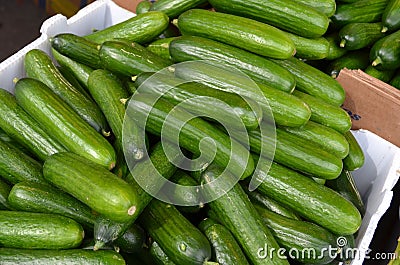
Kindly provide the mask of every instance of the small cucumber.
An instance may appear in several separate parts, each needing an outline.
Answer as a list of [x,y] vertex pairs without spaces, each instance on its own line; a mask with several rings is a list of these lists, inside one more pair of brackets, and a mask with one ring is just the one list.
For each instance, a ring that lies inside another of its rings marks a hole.
[[318,60],[323,59],[327,57],[329,52],[329,42],[324,37],[314,38],[307,38],[299,36],[295,34],[290,33],[286,32],[287,36],[292,40],[295,46],[296,52],[295,56],[298,58],[312,60]]
[[370,51],[370,55],[369,57],[372,62],[372,66],[376,67],[379,69],[394,70],[400,67],[400,30],[392,33],[382,38],[375,43],[372,47]]
[[163,32],[167,28],[169,23],[169,17],[162,12],[155,11],[151,11],[133,17],[114,25],[101,30],[99,30],[84,37],[91,41],[99,44],[113,39],[120,38],[129,40],[133,42],[144,43],[151,41]]
[[170,38],[165,38],[156,40],[151,43],[147,46],[147,49],[153,53],[156,54],[162,58],[168,60],[172,60],[172,58],[169,51],[169,46],[172,41],[176,39],[176,37],[168,37]]
[[382,81],[388,84],[394,75],[396,70],[386,70],[382,69],[380,70],[375,67],[374,67],[371,65],[368,66],[368,67],[364,69],[364,72],[369,75]]
[[60,215],[54,214],[34,213],[18,211],[0,211],[0,246],[7,248],[40,249],[66,249],[78,247],[82,242],[84,235],[84,231],[80,224],[69,218]]
[[336,59],[329,63],[326,69],[324,71],[334,79],[338,77],[341,70],[345,68],[350,69],[359,69],[363,70],[368,67],[369,63],[369,50],[368,50],[362,49],[364,50],[360,50],[352,51],[347,53],[341,57]]
[[110,143],[97,132],[77,114],[73,110],[72,108],[63,101],[43,83],[31,78],[24,78],[17,81],[15,88],[15,92],[18,103],[44,127],[47,132],[61,143],[70,151],[81,155],[111,170],[115,165],[115,152]]
[[328,17],[330,17],[335,13],[336,9],[336,1],[334,0],[321,0],[317,1],[309,0],[295,0],[295,1],[311,7],[324,14]]
[[137,15],[145,13],[149,11],[152,6],[152,2],[151,2],[148,0],[143,0],[141,1],[137,4],[137,5],[135,10]]
[[374,23],[350,23],[341,28],[339,32],[340,43],[340,47],[344,48],[347,50],[356,50],[364,48],[372,45],[381,38],[385,36],[385,34],[381,32],[382,24],[381,22],[376,22]]
[[351,171],[353,171],[363,166],[365,159],[364,153],[356,138],[354,136],[351,131],[350,131],[343,133],[346,138],[349,144],[349,153],[343,160],[344,169]]
[[137,224],[133,224],[126,230],[124,234],[116,239],[113,244],[118,247],[120,251],[122,251],[126,253],[139,253],[143,247],[145,243],[146,238],[146,234],[143,228]]
[[13,210],[13,209],[9,203],[8,201],[8,197],[11,189],[11,186],[0,178],[0,210]]
[[175,265],[175,264],[164,252],[156,241],[154,241],[151,243],[150,250],[150,254],[155,265]]
[[347,50],[343,48],[340,47],[340,41],[339,37],[337,33],[333,33],[326,36],[326,38],[329,43],[329,51],[327,56],[325,59],[329,60],[333,60],[339,58],[348,52],[347,51]]
[[400,28],[400,1],[398,0],[389,0],[387,5],[383,12],[382,17],[382,32],[399,30]]
[[171,18],[175,18],[177,17],[184,12],[190,9],[192,9],[207,3],[207,0],[159,0],[155,2],[151,6],[150,10],[155,11],[160,11],[164,13],[169,17]]

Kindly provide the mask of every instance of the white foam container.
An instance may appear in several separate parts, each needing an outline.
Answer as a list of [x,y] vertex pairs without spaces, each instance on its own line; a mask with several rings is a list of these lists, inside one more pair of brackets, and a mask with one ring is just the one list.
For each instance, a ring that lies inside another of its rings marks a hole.
[[[370,244],[379,221],[390,205],[393,195],[392,189],[398,180],[400,175],[400,148],[390,143],[376,135],[368,131],[363,130],[353,131],[353,133],[363,149],[366,157],[365,165],[361,168],[353,173],[356,182],[366,206],[366,213],[356,240],[359,256],[350,264],[355,265],[361,265],[368,252]],[[48,39],[53,36],[59,33],[73,33],[79,35],[89,34],[94,29],[102,29],[132,17],[134,14],[120,7],[110,0],[98,0],[82,9],[75,15],[68,19],[64,16],[59,14],[47,19],[42,25],[40,29],[41,36],[37,39],[4,61],[0,63],[0,87],[12,92],[14,86],[13,79],[24,77],[25,73],[23,65],[23,59],[25,54],[30,50],[36,48],[43,50],[50,54],[50,45]]]

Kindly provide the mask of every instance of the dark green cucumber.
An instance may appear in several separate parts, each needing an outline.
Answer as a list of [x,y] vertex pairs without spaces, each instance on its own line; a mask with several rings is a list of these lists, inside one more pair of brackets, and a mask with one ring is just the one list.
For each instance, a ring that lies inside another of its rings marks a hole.
[[169,52],[169,47],[170,43],[177,37],[171,37],[167,38],[164,38],[156,40],[151,43],[147,46],[147,49],[153,53],[156,54],[162,58],[168,60],[172,60],[172,58]]
[[51,46],[61,54],[77,62],[81,63],[90,67],[94,69],[97,69],[101,67],[100,59],[97,46],[98,44],[90,41],[83,37],[81,37],[71,33],[62,33],[50,38]]
[[258,127],[261,120],[263,112],[260,106],[254,101],[242,97],[234,93],[227,92],[194,82],[189,82],[183,79],[175,77],[170,73],[142,73],[137,76],[135,80],[139,93],[147,93],[159,96],[175,105],[181,104],[180,106],[184,108],[188,111],[196,115],[217,120],[222,121],[224,125],[233,128],[241,128],[254,129]]
[[112,220],[123,222],[129,220],[136,210],[137,195],[131,186],[130,186],[123,180],[119,178],[100,165],[89,160],[81,156],[68,152],[64,152],[53,155],[46,160],[43,167],[43,174],[46,180],[73,196],[90,207],[97,212]]
[[12,210],[12,208],[8,201],[8,197],[11,189],[11,186],[0,178],[0,210]]
[[234,184],[229,182],[233,181],[233,177],[227,171],[222,175],[223,170],[213,164],[202,173],[200,181],[203,187],[202,191],[205,196],[215,198],[219,196],[219,198],[210,202],[209,207],[216,215],[216,220],[220,221],[233,235],[247,257],[249,262],[254,265],[263,264],[289,264],[287,260],[279,257],[274,252],[264,258],[260,258],[260,250],[266,246],[269,248],[279,248],[278,244],[267,227],[263,225],[258,214],[246,194],[237,182],[232,189],[223,191],[221,187],[216,185],[203,185],[209,183],[220,177],[224,177],[227,182],[223,184]]
[[399,30],[400,28],[400,1],[396,0],[389,0],[389,1],[382,15],[382,32]]
[[329,42],[324,37],[314,38],[307,38],[299,36],[295,34],[290,33],[286,33],[288,37],[292,40],[295,46],[296,52],[295,56],[298,58],[312,60],[318,60],[323,59],[327,57],[329,52]]
[[340,83],[333,79],[329,76],[321,71],[305,63],[298,59],[294,57],[286,60],[273,60],[273,61],[289,70],[296,78],[296,89],[297,89],[306,93],[322,99],[326,102],[336,106],[339,106],[343,104],[345,97],[345,92],[343,88]]
[[[193,153],[197,154],[201,153],[199,146],[200,141],[207,136],[214,141],[215,150],[204,148],[202,155],[204,159],[211,159],[224,168],[229,165],[229,169],[234,175],[243,179],[251,175],[254,170],[254,164],[249,152],[243,145],[229,137],[228,135],[216,128],[208,122],[199,117],[195,117],[182,108],[175,106],[160,98],[156,103],[153,96],[146,94],[136,94],[131,98],[129,107],[135,112],[134,121],[143,123],[147,118],[146,130],[151,133],[156,135],[160,135],[164,123],[168,116],[170,126],[164,129],[162,135],[164,139],[173,141],[178,140],[180,146]],[[179,139],[174,138],[178,134],[180,135]]]
[[0,259],[4,264],[11,265],[29,265],[34,264],[49,265],[57,263],[64,264],[74,264],[89,265],[93,264],[112,265],[125,265],[126,263],[120,254],[114,251],[110,250],[98,251],[78,249],[62,250],[34,250],[22,249],[0,248]]
[[65,216],[73,219],[82,225],[83,227],[92,229],[97,215],[87,206],[70,195],[54,187],[47,184],[28,182],[20,182],[12,187],[8,199],[11,206],[17,210],[31,212],[57,214]]
[[43,130],[41,125],[36,121],[20,106],[18,104],[14,96],[9,92],[3,89],[0,89],[0,127],[11,137],[25,147],[37,157],[41,160],[45,160],[49,156],[57,152],[66,151],[64,147],[52,138]]
[[333,60],[339,58],[348,52],[347,51],[347,50],[343,48],[341,48],[339,43],[340,41],[339,37],[336,32],[327,36],[326,37],[329,43],[329,51],[327,56],[325,59],[329,60]]
[[225,68],[204,62],[184,63],[174,65],[174,71],[175,75],[185,80],[198,82],[204,84],[213,88],[240,95],[242,97],[251,99],[255,101],[260,105],[264,112],[268,114],[272,111],[273,116],[276,124],[293,127],[297,127],[301,126],[307,122],[311,114],[309,107],[305,103],[293,96],[285,92],[275,89],[263,84],[254,82],[239,72],[231,71]]
[[107,69],[114,73],[129,76],[136,75],[142,72],[156,72],[168,66],[172,63],[162,58],[146,49],[138,43],[132,43],[130,44],[119,41],[107,41],[102,44],[100,49],[99,54],[103,68]]
[[400,89],[400,72],[398,71],[397,71],[392,78],[389,83],[392,86],[398,89]]
[[366,210],[360,194],[352,176],[351,172],[347,171],[348,170],[343,170],[339,177],[333,180],[330,180],[326,182],[326,186],[331,188],[336,191],[344,197],[355,205],[362,215],[364,215]]
[[386,83],[390,82],[390,81],[394,75],[396,70],[388,70],[382,69],[380,70],[375,67],[374,67],[371,65],[368,66],[368,67],[364,69],[364,72],[369,75],[382,81]]
[[246,258],[238,244],[232,234],[227,228],[211,219],[207,218],[199,223],[199,228],[205,235],[208,239],[211,244],[214,258],[216,262],[220,265],[230,265],[234,264],[249,265],[249,263]]
[[203,4],[207,3],[207,0],[172,0],[174,1],[168,0],[161,0],[154,2],[151,7],[150,10],[155,11],[160,11],[166,14],[168,17],[173,18],[177,17],[184,12],[190,9],[191,9],[195,8]]
[[303,126],[299,128],[284,127],[280,128],[290,133],[298,136],[304,139],[313,143],[317,144],[323,149],[335,155],[340,158],[346,157],[349,151],[349,145],[345,137],[340,133],[333,129],[323,125],[310,121]]
[[65,146],[69,151],[77,153],[111,170],[115,165],[115,152],[110,143],[97,132],[87,123],[68,105],[63,101],[43,83],[34,79],[28,78],[19,79],[15,86],[15,92],[18,103],[44,127],[47,132]]
[[309,106],[311,110],[311,115],[310,120],[321,124],[336,130],[341,133],[343,133],[350,130],[351,126],[351,121],[350,117],[346,111],[339,107],[333,106],[316,97],[307,94],[296,90],[292,94],[305,102]]
[[[300,220],[295,220],[284,217],[260,206],[254,205],[260,215],[262,220],[269,229],[270,229],[280,246],[284,247],[288,251],[293,251],[293,253],[299,253],[299,255],[293,255],[293,258],[301,262],[311,264],[326,264],[334,259],[334,255],[327,250],[331,247],[336,245],[336,236],[327,230],[313,223]],[[307,252],[307,250],[312,250],[314,251]]]
[[343,4],[338,5],[335,14],[331,18],[332,21],[335,27],[340,28],[350,23],[360,22],[365,23],[378,22],[382,19],[382,14],[389,1],[387,0],[361,0],[353,3]]
[[370,65],[369,58],[369,50],[366,50],[362,49],[364,50],[360,50],[352,51],[347,53],[341,57],[336,59],[329,63],[326,69],[325,68],[325,72],[333,78],[337,78],[338,77],[341,70],[345,68],[350,69],[359,69],[363,70],[368,67],[369,63]]
[[120,251],[122,251],[126,253],[139,253],[143,247],[145,243],[146,238],[146,234],[143,228],[137,224],[133,224],[126,230],[124,234],[116,239],[113,244],[118,247]]
[[[177,25],[182,35],[192,35],[215,40],[233,46],[240,48],[259,55],[279,59],[287,59],[294,55],[296,51],[293,41],[282,31],[272,26],[250,19],[243,17],[200,9],[193,9],[185,12],[179,16],[178,20],[172,22]],[[227,25],[229,25],[229,30],[226,30]]]
[[142,0],[144,1],[140,1],[137,5],[135,10],[137,15],[145,13],[149,11],[150,11],[150,9],[152,5],[152,3],[148,0]]
[[177,264],[182,264],[205,265],[211,257],[211,246],[207,239],[196,226],[191,223],[178,211],[174,205],[169,204],[156,200],[152,200],[142,213],[139,218],[140,223],[154,240],[158,243],[161,248],[172,261]]
[[382,38],[375,43],[372,47],[370,51],[370,61],[372,61],[372,66],[377,67],[380,69],[390,70],[394,70],[400,67],[400,30],[392,33]]
[[256,0],[249,0],[245,2],[238,0],[211,0],[209,1],[216,10],[223,12],[251,18],[280,28],[285,31],[291,32],[300,35],[300,36],[313,38],[322,36],[327,30],[329,23],[327,16],[311,7],[294,1],[285,1],[273,0],[260,2]]
[[336,9],[336,1],[332,0],[322,0],[318,1],[308,0],[295,0],[295,1],[311,7],[324,14],[328,17],[330,17],[335,13]]
[[8,248],[43,249],[66,249],[78,247],[82,241],[84,236],[84,231],[80,224],[69,218],[59,215],[54,214],[34,213],[18,211],[0,211],[0,246]]
[[354,136],[351,131],[350,131],[343,133],[346,138],[349,144],[349,153],[343,160],[344,169],[351,171],[354,171],[364,165],[365,159],[364,153],[356,138]]
[[164,252],[156,241],[153,241],[151,244],[150,249],[150,251],[149,249],[153,261],[155,265],[175,265],[175,264]]
[[200,60],[209,60],[213,62],[224,64],[235,68],[241,71],[257,82],[265,84],[277,89],[285,91],[290,93],[294,89],[296,82],[294,76],[287,70],[268,59],[259,56],[235,47],[224,44],[211,40],[194,36],[182,36],[171,42],[170,47],[170,53],[173,59],[177,62]]
[[98,107],[93,100],[84,96],[64,78],[46,53],[37,49],[33,49],[26,53],[24,60],[24,64],[27,76],[39,80],[45,84],[64,101],[81,117],[99,132],[106,132],[108,128],[105,118]]
[[381,32],[382,24],[380,21],[375,23],[350,23],[341,28],[339,32],[340,43],[340,47],[344,48],[348,50],[356,50],[364,48],[372,45],[381,38],[385,36],[385,34]]
[[268,172],[268,176],[258,188],[259,192],[266,195],[292,210],[308,220],[317,224],[329,230],[335,234],[346,235],[355,233],[359,228],[361,224],[361,215],[354,205],[336,192],[324,186],[317,183],[312,179],[294,171],[286,168],[273,162]]
[[152,40],[162,33],[168,26],[169,20],[168,16],[161,12],[155,11],[147,12],[133,17],[114,25],[101,30],[99,30],[84,37],[91,41],[100,44],[106,41],[114,39],[119,38],[127,39],[133,42],[144,43],[148,42]]

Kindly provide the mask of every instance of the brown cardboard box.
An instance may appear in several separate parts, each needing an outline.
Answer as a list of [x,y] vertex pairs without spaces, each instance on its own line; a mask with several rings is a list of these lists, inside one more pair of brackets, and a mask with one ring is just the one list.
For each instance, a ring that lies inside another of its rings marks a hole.
[[346,92],[346,99],[342,107],[351,115],[353,125],[352,129],[366,129],[376,134],[394,144],[400,147],[400,90],[397,89],[381,81],[366,74],[360,70],[351,70],[345,69],[340,72],[337,80],[344,88]]

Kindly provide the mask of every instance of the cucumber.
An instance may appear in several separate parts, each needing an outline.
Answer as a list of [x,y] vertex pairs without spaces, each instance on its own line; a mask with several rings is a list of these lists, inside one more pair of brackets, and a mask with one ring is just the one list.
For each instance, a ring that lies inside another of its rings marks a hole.
[[345,99],[345,92],[343,88],[340,83],[333,79],[329,76],[321,71],[305,63],[298,59],[294,57],[286,60],[273,60],[273,61],[289,70],[296,78],[296,89],[306,93],[322,99],[326,102],[336,106],[342,105]]
[[175,264],[164,252],[156,241],[153,241],[151,244],[150,249],[150,251],[149,249],[152,258],[155,265],[175,265]]
[[142,0],[144,1],[140,1],[137,5],[135,10],[137,15],[145,13],[149,11],[152,6],[152,2],[151,2],[148,0]]
[[321,124],[336,130],[341,133],[343,133],[350,130],[352,124],[350,117],[346,111],[339,107],[333,106],[316,97],[307,94],[296,90],[292,94],[305,102],[309,106],[311,110],[311,115],[310,120]]
[[351,171],[353,171],[363,166],[365,159],[364,153],[356,138],[354,136],[351,131],[349,131],[345,133],[344,134],[349,144],[349,153],[343,160],[344,169]]
[[162,12],[155,11],[151,11],[133,17],[114,25],[101,30],[99,30],[84,37],[88,39],[88,40],[96,43],[101,44],[106,41],[118,38],[126,39],[133,42],[144,43],[149,42],[155,38],[163,32],[167,28],[169,23],[169,17]]
[[388,84],[394,75],[396,70],[380,70],[375,67],[374,67],[371,65],[368,66],[368,67],[364,69],[364,72],[369,75],[382,81]]
[[[293,41],[282,31],[272,26],[250,19],[238,16],[205,10],[199,9],[192,9],[181,14],[178,19],[173,21],[183,35],[192,35],[215,40],[233,46],[237,47],[262,56],[280,59],[287,59],[294,55],[296,51]],[[229,30],[226,30],[226,25],[229,25]]]
[[[268,246],[268,249],[272,248],[279,249],[279,246],[268,228],[263,225],[258,214],[240,185],[236,183],[230,191],[225,191],[219,198],[209,203],[209,207],[216,215],[216,220],[220,221],[222,225],[229,229],[241,247],[249,262],[254,265],[263,264],[289,264],[287,260],[278,256],[276,252],[269,253],[263,260],[259,255],[263,250],[263,246]],[[209,183],[220,177],[224,177],[227,182],[233,181],[232,175],[225,171],[225,175],[220,174],[224,171],[213,164],[202,173],[200,181],[202,185]],[[214,198],[221,194],[221,187],[214,185],[204,185],[202,191],[205,196]]]
[[57,66],[57,68],[64,78],[73,86],[82,94],[86,97],[91,98],[91,97],[84,87],[81,84],[75,77],[75,75],[74,73],[70,71],[70,69],[61,66]]
[[120,222],[128,221],[136,211],[137,195],[131,186],[130,186],[123,180],[119,178],[100,165],[89,160],[81,156],[68,152],[64,152],[53,155],[46,160],[43,167],[43,174],[46,180],[73,196],[97,212],[112,220]]
[[110,250],[98,251],[78,249],[62,250],[36,250],[20,249],[0,248],[0,259],[3,264],[12,265],[28,265],[35,264],[48,265],[57,263],[68,264],[74,264],[89,265],[93,264],[114,265],[122,265],[126,264],[121,255],[114,251]]
[[343,4],[338,5],[335,14],[331,18],[333,24],[336,28],[340,28],[350,23],[360,22],[364,23],[368,23],[377,22],[381,21],[382,14],[389,1],[390,0],[360,0],[353,3]]
[[165,38],[156,40],[151,43],[147,46],[147,49],[153,53],[156,54],[162,58],[168,60],[172,60],[172,58],[169,52],[169,46],[172,41],[176,39],[176,37],[168,37],[170,38]]
[[0,210],[11,210],[13,209],[9,203],[8,201],[8,197],[11,189],[11,186],[0,178]]
[[383,12],[382,17],[382,32],[399,30],[400,28],[400,21],[399,16],[400,18],[400,1],[398,0],[389,0],[387,5]]
[[295,0],[295,1],[311,7],[320,12],[324,14],[328,17],[330,17],[335,13],[336,9],[336,1],[332,0],[322,0],[318,1],[306,0]]
[[343,170],[339,177],[333,180],[330,180],[326,182],[326,186],[336,191],[349,201],[353,203],[357,208],[363,217],[364,215],[366,210],[360,194],[352,176],[351,172],[347,171],[348,170]]
[[145,244],[146,236],[145,232],[143,228],[137,224],[133,224],[127,229],[123,235],[119,237],[114,241],[114,245],[118,247],[120,251],[122,251],[126,253],[140,253],[140,252],[144,245]]
[[80,224],[69,218],[59,215],[54,214],[34,213],[18,211],[0,211],[0,243],[2,247],[9,248],[42,249],[66,249],[78,247],[82,242],[84,235],[84,231]]
[[356,50],[364,48],[372,45],[381,38],[385,36],[385,34],[381,32],[382,24],[381,22],[376,22],[374,23],[350,23],[341,28],[339,32],[340,43],[340,47],[344,48],[347,50]]
[[42,129],[41,125],[37,122],[17,104],[15,97],[9,92],[3,89],[0,89],[0,126],[7,134],[29,150],[34,155],[41,160],[45,160],[49,156],[55,153],[67,150],[60,144],[52,138]]
[[174,205],[169,204],[156,200],[152,200],[142,213],[139,218],[140,223],[154,240],[158,243],[161,248],[172,261],[177,264],[186,264],[201,265],[206,264],[211,257],[211,249],[210,244],[205,236],[176,209]]
[[347,156],[349,149],[349,145],[345,137],[340,133],[333,129],[323,125],[310,121],[300,128],[280,127],[291,134],[299,136],[305,140],[318,145],[320,147],[328,152],[333,154],[341,159]]
[[[333,260],[334,257],[330,251],[325,251],[336,245],[336,238],[334,234],[323,228],[313,223],[300,220],[295,220],[282,216],[260,206],[254,205],[265,225],[269,228],[279,244],[281,246],[292,253],[292,258],[301,262],[311,264],[325,264]],[[312,250],[312,252],[307,252],[307,250]]]
[[258,188],[259,192],[266,195],[292,210],[304,218],[333,232],[334,234],[347,235],[355,233],[359,228],[361,224],[361,215],[354,205],[336,192],[295,171],[286,168],[273,162],[268,172],[268,176]]
[[182,36],[171,42],[170,47],[170,53],[173,59],[177,62],[200,60],[209,60],[213,62],[224,64],[235,68],[241,71],[255,81],[289,93],[294,89],[296,82],[294,76],[287,70],[268,59],[261,57],[238,48],[234,47],[211,40],[195,36]]
[[120,41],[107,41],[102,44],[99,53],[101,59],[102,67],[114,73],[126,76],[136,75],[142,72],[156,72],[172,64],[172,63],[151,52],[136,42],[129,45]]
[[159,11],[164,12],[167,16],[171,18],[175,18],[177,17],[184,12],[190,9],[192,9],[207,3],[207,0],[161,0],[154,2],[150,9],[150,10],[155,11]]
[[227,228],[211,219],[207,218],[199,223],[198,227],[205,235],[208,239],[211,244],[214,258],[216,262],[220,265],[229,265],[233,264],[250,265],[238,244],[232,234]]
[[[204,84],[213,88],[228,92],[237,94],[245,98],[251,99],[255,101],[260,105],[264,112],[268,114],[272,111],[273,116],[276,124],[293,127],[299,127],[307,122],[311,114],[309,107],[304,102],[289,94],[260,83],[255,83],[237,72],[232,71],[204,62],[177,64],[173,68],[175,75],[189,81],[195,81]],[[264,95],[264,100],[261,99]]]
[[222,121],[224,125],[233,128],[241,128],[254,129],[258,127],[262,117],[262,109],[256,102],[242,97],[234,93],[230,93],[201,84],[184,80],[167,73],[142,73],[137,76],[135,80],[139,93],[147,93],[156,95],[176,105],[183,104],[179,105],[195,115],[201,116]]
[[394,87],[398,89],[400,89],[400,72],[398,71],[394,73],[394,75],[390,81],[389,84]]
[[287,32],[286,34],[293,42],[295,46],[296,52],[295,56],[298,58],[312,60],[318,60],[323,59],[327,57],[329,52],[329,42],[324,37],[314,38],[307,38],[299,36],[295,34],[289,33]]
[[400,67],[400,30],[392,33],[382,38],[375,43],[372,47],[370,51],[370,55],[369,57],[372,62],[372,66],[376,67],[379,69],[390,70],[394,70]]
[[93,225],[97,215],[87,206],[68,194],[54,187],[47,184],[28,182],[20,182],[13,186],[8,197],[9,204],[15,209],[21,211],[42,213],[57,214],[73,219],[79,223],[85,228],[89,229],[93,229]]
[[369,63],[369,50],[366,50],[362,49],[364,50],[360,50],[352,51],[347,53],[341,57],[336,59],[329,63],[325,71],[325,72],[333,78],[337,78],[338,77],[341,70],[345,68],[350,69],[359,69],[363,70],[368,67]]
[[93,100],[84,96],[64,78],[55,66],[48,55],[44,52],[37,49],[33,49],[26,53],[24,60],[25,69],[28,77],[36,79],[44,83],[56,94],[64,101],[81,117],[99,132],[107,132],[108,128],[105,118],[98,107]]
[[208,0],[216,10],[223,12],[251,18],[277,27],[282,29],[282,30],[294,33],[304,37],[316,38],[322,36],[327,30],[329,23],[328,17],[313,8],[295,1],[270,0],[261,2],[256,0],[249,0],[245,2],[238,0]]
[[43,83],[31,78],[23,78],[18,81],[15,86],[15,92],[18,103],[44,127],[47,132],[61,143],[70,151],[75,152],[111,170],[115,165],[115,152],[111,145],[97,132],[77,114],[63,101]]
[[348,52],[347,51],[347,50],[343,48],[341,48],[339,43],[340,41],[339,37],[337,33],[332,33],[334,34],[330,34],[325,38],[328,40],[329,44],[329,51],[327,56],[325,59],[329,60],[333,60],[339,58]]

